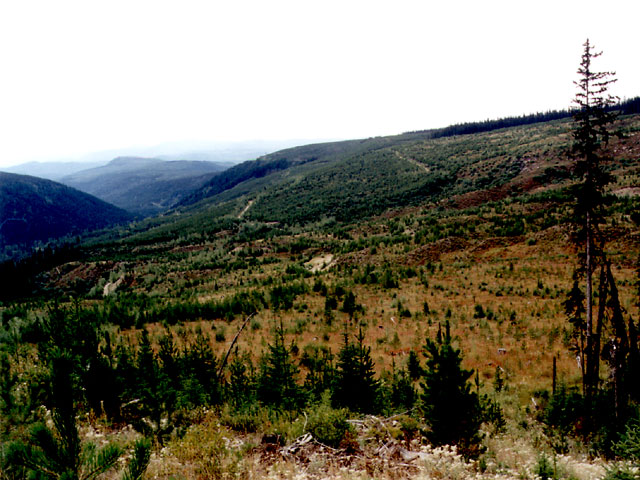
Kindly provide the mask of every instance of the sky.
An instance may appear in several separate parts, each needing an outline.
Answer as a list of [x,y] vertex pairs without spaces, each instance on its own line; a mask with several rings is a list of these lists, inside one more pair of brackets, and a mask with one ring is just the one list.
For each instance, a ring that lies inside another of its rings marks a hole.
[[611,92],[625,99],[640,95],[639,28],[640,4],[637,0],[471,1],[340,0],[308,1],[181,0],[37,1],[4,1],[0,6],[0,167],[32,161],[72,159],[90,152],[151,146],[170,142],[361,138],[569,107],[576,90],[573,83],[586,37],[603,53],[594,66],[600,70],[615,70],[618,80]]

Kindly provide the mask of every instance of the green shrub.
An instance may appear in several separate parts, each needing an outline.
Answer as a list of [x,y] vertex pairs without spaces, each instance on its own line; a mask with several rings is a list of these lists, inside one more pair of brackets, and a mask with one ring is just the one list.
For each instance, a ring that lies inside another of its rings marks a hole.
[[220,415],[220,423],[230,428],[235,431],[243,433],[251,433],[259,431],[268,420],[268,416],[266,410],[258,408],[255,405],[244,408],[233,408],[227,404]]
[[353,428],[348,422],[349,411],[346,409],[333,409],[327,403],[329,402],[323,402],[316,410],[312,411],[308,418],[307,429],[317,441],[331,447],[337,448],[348,432],[352,432]]
[[542,454],[539,458],[534,471],[538,477],[542,480],[556,479],[556,472],[555,465],[552,463],[550,461],[546,455]]
[[627,424],[619,442],[614,445],[614,453],[622,458],[640,462],[640,422],[638,419],[634,419]]
[[616,466],[616,467],[607,470],[606,474],[602,480],[638,480],[640,476],[627,467]]

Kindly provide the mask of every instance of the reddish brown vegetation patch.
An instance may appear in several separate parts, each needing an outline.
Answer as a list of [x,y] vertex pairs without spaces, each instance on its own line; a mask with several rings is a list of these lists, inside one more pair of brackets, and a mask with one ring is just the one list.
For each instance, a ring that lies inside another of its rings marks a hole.
[[89,263],[71,262],[56,268],[49,272],[49,279],[57,288],[63,288],[68,287],[79,281],[95,284],[97,281],[118,266],[114,261],[106,261],[97,263]]
[[409,265],[423,265],[427,262],[431,262],[438,261],[443,254],[466,250],[470,246],[470,242],[468,240],[458,237],[448,237],[418,248],[410,252],[406,256],[406,263]]
[[496,248],[502,248],[511,246],[520,243],[524,241],[524,236],[514,236],[512,237],[493,237],[485,239],[481,241],[470,249],[471,252],[475,254],[481,253]]

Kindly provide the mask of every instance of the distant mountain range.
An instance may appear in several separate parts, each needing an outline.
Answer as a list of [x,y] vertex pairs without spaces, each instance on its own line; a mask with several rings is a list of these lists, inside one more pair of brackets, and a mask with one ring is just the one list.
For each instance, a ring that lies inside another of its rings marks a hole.
[[259,157],[267,153],[309,142],[304,140],[284,140],[280,141],[206,142],[172,142],[153,147],[131,148],[125,150],[114,150],[92,153],[71,161],[31,162],[0,169],[7,172],[44,178],[60,182],[95,196],[141,217],[152,216],[166,211],[203,186],[215,175],[241,162]]
[[167,161],[155,158],[125,157],[118,157],[106,165],[73,173],[60,179],[62,183],[86,192],[114,205],[140,216],[151,216],[167,210],[186,195],[201,187],[215,174],[229,168],[233,164],[202,161],[189,161],[185,160]]
[[124,222],[131,220],[132,215],[125,211],[85,193],[53,181],[24,175],[0,172],[0,247],[4,248],[10,245],[16,245],[27,248],[37,242],[70,235],[74,235]]
[[57,181],[66,176],[81,171],[105,165],[106,161],[100,162],[81,162],[63,161],[41,162],[34,161],[10,167],[1,168],[0,170],[10,173],[33,176],[51,180]]
[[79,171],[105,165],[113,159],[119,157],[134,157],[153,158],[165,160],[183,160],[202,161],[234,164],[257,158],[268,153],[295,146],[310,143],[314,140],[292,139],[290,140],[263,140],[227,142],[195,141],[169,142],[149,147],[137,147],[122,149],[114,149],[89,153],[71,158],[63,158],[44,161],[34,161],[9,167],[0,167],[0,171],[36,176],[57,181],[61,178]]

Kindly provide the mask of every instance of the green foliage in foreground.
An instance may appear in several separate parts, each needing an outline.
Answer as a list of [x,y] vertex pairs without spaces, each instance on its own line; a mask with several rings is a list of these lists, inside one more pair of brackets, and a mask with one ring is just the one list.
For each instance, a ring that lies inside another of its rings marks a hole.
[[424,418],[430,428],[427,434],[430,441],[436,445],[457,445],[463,455],[474,457],[481,453],[481,437],[479,430],[482,420],[482,411],[478,395],[470,390],[469,380],[474,371],[463,369],[461,365],[462,358],[460,350],[453,346],[448,323],[446,323],[444,335],[439,331],[436,340],[427,339],[425,350],[428,357],[425,370],[422,397]]
[[626,425],[625,430],[620,439],[614,446],[614,451],[620,458],[631,460],[635,462],[640,466],[640,419],[633,419]]
[[[192,332],[179,348],[173,333],[169,328],[156,340],[160,348],[155,348],[147,330],[143,329],[135,342],[114,342],[106,326],[92,316],[92,311],[80,308],[66,309],[54,305],[35,327],[36,348],[47,372],[48,386],[40,399],[52,410],[54,429],[39,425],[27,436],[9,432],[8,439],[17,439],[5,453],[5,466],[35,469],[37,465],[60,472],[58,478],[92,478],[93,472],[101,472],[114,466],[123,450],[110,446],[100,449],[81,443],[76,424],[76,414],[92,412],[113,421],[130,423],[144,435],[162,444],[172,432],[184,432],[184,412],[202,406],[228,405],[235,428],[252,430],[262,423],[252,408],[267,409],[269,415],[298,417],[305,411],[309,412],[307,430],[323,443],[336,447],[350,430],[347,420],[353,411],[361,414],[405,411],[416,403],[416,392],[407,370],[393,371],[388,384],[377,378],[370,348],[364,345],[365,336],[361,327],[353,342],[348,331],[334,366],[331,352],[306,352],[298,362],[293,352],[298,347],[285,345],[283,326],[276,328],[272,343],[268,345],[257,369],[252,368],[247,357],[236,352],[226,372],[212,351],[210,338],[201,331]],[[426,369],[412,367],[413,374],[424,373],[422,407],[433,443],[455,442],[470,456],[478,452],[471,449],[483,417],[476,396],[468,392],[468,372],[459,370],[461,353],[450,346],[450,338],[446,336],[441,345],[435,343]],[[16,401],[16,374],[9,370],[2,375],[2,411],[10,413]],[[134,476],[135,464],[143,464],[145,450],[138,445],[131,468]],[[443,410],[442,394],[454,395],[454,408]],[[304,382],[299,377],[302,363],[309,372]],[[444,385],[456,385],[458,390],[436,392]],[[455,436],[446,437],[442,431],[443,426],[452,428]],[[87,373],[99,374],[100,383]]]
[[[73,360],[67,351],[59,349],[50,359],[50,383],[52,406],[53,430],[40,422],[31,428],[28,438],[9,443],[2,453],[2,465],[9,478],[26,478],[72,480],[92,480],[115,467],[124,452],[118,445],[111,443],[99,448],[94,443],[83,443],[80,438],[76,421],[77,407],[76,409],[77,388],[74,384],[73,373]],[[133,456],[128,465],[123,478],[129,480],[140,479],[149,463],[151,443],[143,440],[136,443]]]
[[307,428],[308,432],[312,434],[315,439],[324,444],[336,448],[338,448],[348,432],[353,432],[353,428],[348,422],[350,414],[349,410],[345,409],[337,409],[331,408],[328,401],[324,400],[321,404],[312,410],[308,418]]
[[293,362],[290,350],[284,345],[284,331],[281,324],[276,330],[274,338],[274,343],[268,346],[268,350],[263,357],[260,367],[260,371],[257,381],[257,388],[258,398],[264,403],[285,410],[298,410],[305,402],[304,393],[297,383],[298,368]]

